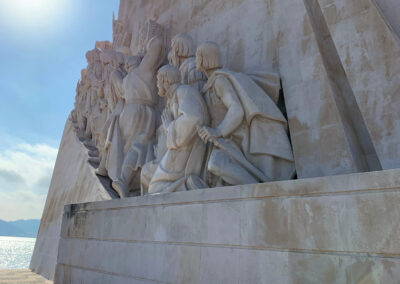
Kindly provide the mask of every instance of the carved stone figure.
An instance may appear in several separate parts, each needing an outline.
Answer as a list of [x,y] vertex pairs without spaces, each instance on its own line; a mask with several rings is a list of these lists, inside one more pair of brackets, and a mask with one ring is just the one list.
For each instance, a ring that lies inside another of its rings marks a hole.
[[91,121],[90,128],[91,126],[92,139],[97,148],[102,148],[103,143],[102,142],[102,136],[101,138],[102,133],[101,133],[108,116],[108,104],[106,99],[104,98],[99,98],[97,101],[95,108],[92,115],[91,116]]
[[158,166],[151,180],[149,187],[149,193],[169,192],[208,187],[201,179],[200,175],[202,168],[202,164],[205,154],[206,147],[197,134],[197,129],[208,124],[208,115],[207,108],[203,99],[198,91],[192,86],[180,84],[180,71],[175,67],[167,65],[158,70],[157,83],[160,96],[168,98],[167,104],[168,106],[162,114],[162,121],[166,134],[167,151]]
[[116,103],[116,99],[111,92],[111,81],[110,83],[111,76],[110,76],[114,69],[112,65],[113,58],[115,57],[115,51],[111,50],[112,49],[107,49],[100,54],[101,61],[103,65],[102,79],[103,83],[103,88],[104,96],[107,101],[108,107],[108,115],[111,115],[112,111],[115,107]]
[[86,102],[85,113],[87,121],[87,124],[84,137],[87,139],[93,139],[86,141],[94,146],[93,140],[95,137],[92,132],[93,126],[92,128],[93,118],[97,116],[97,112],[100,110],[99,103],[99,99],[104,98],[103,89],[103,79],[102,75],[103,71],[103,67],[100,58],[100,50],[96,49],[88,52],[86,56],[89,64],[87,68],[87,73],[88,79],[90,86],[88,93]]
[[123,197],[128,196],[131,188],[135,190],[140,189],[140,169],[145,163],[154,159],[153,151],[156,122],[156,112],[155,107],[157,103],[157,90],[155,76],[165,57],[165,50],[162,40],[158,37],[154,37],[148,42],[146,55],[143,58],[138,68],[128,73],[123,82],[125,104],[119,119],[119,129],[121,133],[123,160],[116,160],[117,164],[121,164],[121,173],[116,181],[112,183],[113,188]]
[[[195,46],[191,37],[184,34],[178,34],[171,40],[171,50],[168,54],[168,58],[169,64],[179,69],[181,76],[181,83],[184,84],[191,85],[200,91],[206,80],[207,79],[204,73],[199,71],[196,69],[195,54]],[[147,194],[149,184],[160,162],[167,150],[166,141],[166,136],[162,127],[157,129],[157,145],[155,148],[155,159],[147,163],[143,167],[141,173],[141,189],[142,195]]]
[[191,85],[196,88],[200,91],[204,85],[207,79],[204,73],[196,69],[195,50],[195,45],[192,38],[186,34],[177,34],[172,38],[171,45],[171,53],[169,56],[170,64],[176,66],[179,70],[181,74],[181,83],[184,84]]
[[[103,127],[102,136],[104,143],[100,153],[100,163],[98,169],[96,170],[96,174],[104,176],[109,176],[111,180],[115,180],[119,177],[121,165],[118,161],[123,159],[122,154],[122,146],[121,137],[119,129],[119,117],[123,109],[125,101],[123,95],[124,92],[123,87],[123,80],[127,73],[124,67],[124,58],[123,54],[116,52],[112,58],[112,66],[114,70],[111,72],[109,80],[110,82],[110,93],[114,106],[111,107],[111,114]],[[128,72],[139,66],[140,62],[139,58],[133,58],[134,60],[128,58],[126,66]]]
[[74,108],[75,114],[74,123],[77,133],[78,137],[83,137],[85,132],[87,123],[87,119],[85,113],[86,103],[89,86],[87,79],[87,71],[88,70],[84,69],[81,72],[81,80],[78,82],[76,90],[75,105],[74,103],[75,109]]
[[140,65],[140,61],[135,59],[135,63],[125,66],[125,55],[119,52],[115,52],[111,60],[111,65],[113,69],[109,77],[111,98],[110,101],[112,105],[110,109],[113,113],[119,102],[123,100],[123,92],[124,94],[123,85],[123,80],[127,73],[126,69],[127,67],[130,71]]
[[208,80],[203,90],[205,99],[208,106],[211,118],[211,127],[202,127],[198,132],[204,142],[211,142],[212,146],[209,152],[208,161],[208,169],[211,174],[210,184],[214,186],[248,184],[276,180],[283,180],[292,178],[295,173],[293,155],[289,139],[287,135],[287,124],[286,120],[276,105],[264,91],[245,74],[233,72],[222,68],[221,55],[219,47],[216,43],[206,42],[198,47],[196,54],[196,62],[198,70],[206,72]]

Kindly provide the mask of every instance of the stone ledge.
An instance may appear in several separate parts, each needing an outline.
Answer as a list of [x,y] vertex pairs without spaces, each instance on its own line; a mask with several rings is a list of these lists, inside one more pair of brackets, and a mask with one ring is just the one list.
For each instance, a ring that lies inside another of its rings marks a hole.
[[330,195],[352,194],[364,192],[385,191],[395,191],[400,190],[400,169],[389,170],[341,175],[324,177],[272,182],[267,183],[206,189],[183,192],[177,192],[166,194],[149,195],[145,196],[86,203],[70,204],[65,206],[65,211],[73,213],[89,210],[101,210],[127,208],[131,207],[146,206],[189,204],[237,200],[273,198],[290,197],[303,197]]

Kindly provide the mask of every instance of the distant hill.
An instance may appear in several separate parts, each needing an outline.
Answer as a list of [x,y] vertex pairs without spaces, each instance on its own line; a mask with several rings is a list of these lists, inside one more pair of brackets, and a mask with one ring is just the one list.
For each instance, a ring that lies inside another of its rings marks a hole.
[[3,220],[0,220],[0,236],[6,236],[25,237],[29,237],[36,238],[38,230],[40,224],[40,220],[33,219],[31,220],[22,220],[12,221],[8,222]]

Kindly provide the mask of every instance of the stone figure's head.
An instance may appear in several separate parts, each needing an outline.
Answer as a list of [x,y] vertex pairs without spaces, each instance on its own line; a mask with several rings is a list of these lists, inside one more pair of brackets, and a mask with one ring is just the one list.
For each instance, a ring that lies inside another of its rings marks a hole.
[[100,55],[101,51],[96,48],[92,50],[91,50],[86,53],[86,57],[89,64],[92,64],[96,62],[100,62]]
[[112,61],[113,56],[114,58],[114,53],[113,51],[108,49],[109,50],[106,50],[100,53],[100,59],[103,65],[106,65],[111,63]]
[[101,62],[100,56],[101,52],[99,49],[95,48],[93,51],[93,62]]
[[84,82],[86,81],[87,77],[87,69],[82,69],[81,72],[81,81]]
[[200,71],[206,72],[204,71],[215,69],[222,68],[222,58],[220,49],[218,45],[214,42],[205,42],[198,47],[196,53],[196,68]]
[[123,67],[125,64],[125,55],[123,53],[119,52],[115,52],[111,63],[114,69],[117,69]]
[[176,61],[174,65],[175,66],[179,68],[183,61],[195,55],[195,46],[193,40],[189,35],[185,34],[176,34],[171,41],[171,46],[173,54],[175,55]]
[[163,97],[167,95],[168,90],[172,85],[180,83],[181,77],[180,71],[174,66],[170,65],[165,65],[159,69],[157,76],[157,82],[158,92],[159,96]]
[[132,71],[138,67],[140,67],[139,66],[141,62],[143,57],[141,56],[131,56],[127,58],[125,62],[125,66],[126,70],[128,73]]
[[92,56],[93,58],[92,53],[92,51],[88,51],[87,53],[86,51],[86,57],[88,64],[89,64],[93,63]]

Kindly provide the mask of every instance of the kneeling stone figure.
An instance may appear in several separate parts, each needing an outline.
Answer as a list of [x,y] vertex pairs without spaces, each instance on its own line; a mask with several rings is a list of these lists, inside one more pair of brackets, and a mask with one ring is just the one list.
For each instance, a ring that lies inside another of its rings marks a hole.
[[203,161],[205,156],[206,146],[197,134],[197,130],[201,127],[208,125],[209,118],[206,104],[197,89],[191,86],[181,84],[181,74],[177,68],[169,65],[166,65],[159,70],[157,77],[157,84],[160,96],[166,96],[168,99],[167,106],[162,115],[162,121],[166,134],[167,151],[160,162],[150,182],[148,191],[151,194],[163,192],[163,193],[209,187],[200,177],[203,166]]
[[210,114],[212,128],[204,126],[199,130],[199,134],[205,143],[212,142],[208,151],[207,166],[209,173],[208,181],[211,187],[215,186],[249,184],[277,180],[291,179],[295,175],[294,159],[289,139],[287,133],[287,121],[273,100],[247,75],[230,71],[222,68],[221,54],[218,44],[211,42],[206,42],[198,47],[196,54],[196,61],[197,69],[206,73],[208,80],[203,89],[204,95]]

